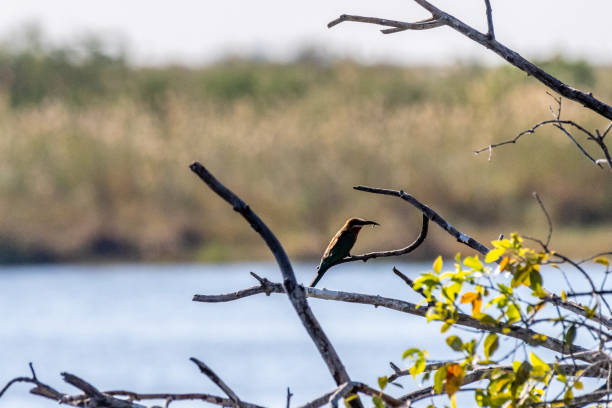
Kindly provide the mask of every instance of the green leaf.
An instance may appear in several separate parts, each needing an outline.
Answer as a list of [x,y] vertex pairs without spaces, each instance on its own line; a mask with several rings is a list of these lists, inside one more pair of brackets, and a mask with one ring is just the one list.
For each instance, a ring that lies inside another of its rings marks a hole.
[[462,351],[463,347],[463,342],[458,336],[454,335],[453,336],[449,336],[446,340],[447,345],[451,347],[454,351]]
[[566,346],[568,349],[572,346],[576,336],[576,325],[572,324],[565,334],[564,338]]
[[469,354],[467,355],[473,356],[474,354],[475,349],[476,345],[476,341],[477,340],[473,339],[472,340],[463,344],[463,349]]
[[537,355],[532,352],[530,354],[530,361],[533,367],[533,376],[541,380],[546,374],[550,372],[551,369],[549,365],[538,357]]
[[473,317],[480,321],[482,323],[486,325],[493,326],[497,326],[497,322],[493,317],[486,313],[479,313],[474,316]]
[[426,366],[426,362],[425,357],[423,353],[420,353],[419,356],[415,362],[415,365],[410,368],[409,371],[413,378],[416,379],[416,376],[423,372]]
[[486,254],[485,258],[485,262],[487,263],[491,263],[496,261],[504,254],[506,250],[503,248],[496,248],[491,250]]
[[469,257],[469,256],[464,259],[464,265],[471,268],[476,271],[483,271],[483,265],[480,260],[479,260],[477,255]]
[[420,352],[420,349],[416,348],[412,348],[405,350],[403,354],[402,355],[402,359],[404,359],[415,354]]
[[516,373],[515,384],[518,385],[522,385],[528,380],[532,367],[530,363],[526,361],[523,361],[519,367]]
[[373,402],[375,407],[378,408],[385,408],[385,405],[381,397],[377,395],[372,397],[372,402]]
[[529,277],[530,268],[521,268],[515,272],[513,278],[511,282],[511,288],[515,288],[523,284]]
[[494,333],[490,333],[485,339],[484,344],[484,353],[487,360],[489,360],[491,355],[496,351],[499,345],[499,342],[498,335]]
[[378,377],[378,381],[379,387],[381,390],[384,390],[386,387],[388,383],[388,377],[386,376],[381,376],[383,377]]
[[444,381],[446,377],[446,368],[447,367],[443,366],[436,370],[434,377],[434,389],[437,394],[442,394],[443,390]]
[[438,256],[435,260],[433,264],[433,270],[438,274],[439,274],[442,268],[443,264],[442,257],[440,256]]
[[506,315],[508,319],[508,323],[511,324],[520,320],[521,315],[519,310],[516,306],[514,303],[510,304],[506,310]]

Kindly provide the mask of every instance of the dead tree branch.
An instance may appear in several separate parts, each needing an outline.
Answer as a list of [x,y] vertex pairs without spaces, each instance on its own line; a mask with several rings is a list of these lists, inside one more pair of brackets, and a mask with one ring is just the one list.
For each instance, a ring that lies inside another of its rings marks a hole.
[[[553,113],[554,119],[542,121],[536,124],[531,128],[523,131],[511,139],[494,144],[491,144],[475,151],[474,154],[479,154],[485,151],[489,151],[489,160],[491,159],[492,149],[509,144],[516,144],[522,136],[530,134],[535,134],[536,130],[541,127],[547,125],[551,125],[563,132],[576,146],[587,159],[598,166],[602,168],[602,163],[606,163],[612,171],[612,158],[604,141],[607,134],[612,126],[612,122],[603,134],[597,129],[593,133],[579,124],[571,120],[561,120],[562,105],[562,101],[561,97],[557,98],[551,95],[557,105],[556,112],[550,107],[551,112]],[[601,159],[597,160],[588,153],[582,145],[570,131],[564,126],[570,126],[585,136],[586,140],[595,142],[604,154],[605,159]]]
[[[31,363],[29,363],[32,377],[17,377],[9,381],[0,392],[0,397],[14,384],[20,382],[32,383],[36,386],[30,390],[31,393],[70,406],[81,407],[85,406],[93,408],[98,407],[103,408],[146,408],[142,405],[137,404],[133,401],[156,400],[177,401],[196,400],[224,407],[259,408],[264,408],[258,405],[241,401],[239,404],[232,399],[203,393],[140,393],[122,390],[106,391],[99,391],[95,386],[74,374],[66,373],[61,373],[64,381],[82,391],[82,394],[71,395],[62,393],[38,380]],[[128,399],[115,398],[120,396]],[[216,378],[222,383],[221,378]]]
[[[573,345],[568,352],[568,347],[562,341],[549,337],[544,341],[534,342],[534,338],[541,338],[540,334],[532,330],[514,325],[506,326],[500,324],[496,325],[488,325],[464,313],[458,313],[456,325],[462,326],[515,338],[529,344],[540,346],[565,355],[570,353],[577,358],[588,362],[592,362],[601,358],[600,352],[594,353],[582,347]],[[304,288],[306,296],[320,299],[371,305],[377,307],[382,307],[426,318],[427,307],[419,307],[415,304],[401,300],[381,296],[314,288]],[[193,301],[202,302],[224,302],[231,301],[259,293],[285,293],[283,286],[278,283],[268,282],[270,283],[227,294],[215,295],[194,295]],[[508,329],[508,333],[504,333],[504,329]]]
[[[203,166],[198,161],[190,165],[190,169],[195,173],[218,195],[231,205],[251,226],[263,239],[276,259],[283,277],[283,286],[292,304],[308,333],[318,349],[321,356],[325,362],[337,385],[350,382],[350,378],[336,351],[315,317],[307,302],[303,287],[298,285],[289,259],[279,241],[260,218],[255,214],[247,204],[221,183]],[[354,400],[356,406],[362,406],[358,400]]]
[[612,120],[612,107],[596,98],[591,93],[584,92],[568,85],[551,75],[506,46],[496,40],[492,28],[492,13],[487,5],[487,18],[489,30],[489,34],[484,34],[451,15],[441,10],[426,0],[413,0],[431,14],[431,25],[425,27],[421,25],[413,27],[409,25],[418,23],[408,23],[399,21],[351,15],[343,15],[328,24],[330,28],[344,21],[353,21],[390,27],[394,28],[386,33],[408,30],[433,28],[443,25],[451,28],[494,52],[514,66],[537,79],[546,86],[564,97],[577,102],[589,109],[607,118]]
[[244,405],[239,398],[227,384],[210,368],[203,362],[193,357],[189,359],[200,369],[200,371],[204,374],[224,392],[232,401],[235,405],[241,408],[244,408]]
[[489,40],[494,40],[495,38],[494,28],[492,14],[492,8],[490,2],[490,0],[485,0],[486,11],[487,21],[488,30],[487,35]]
[[[483,255],[485,255],[489,252],[489,248],[473,238],[455,228],[443,218],[435,211],[422,203],[411,195],[406,193],[402,190],[399,191],[395,190],[376,188],[364,186],[356,186],[352,188],[360,191],[397,197],[406,201],[418,209],[432,221],[439,225],[440,227],[452,236],[459,242],[477,251]],[[544,300],[574,313],[602,324],[608,328],[612,328],[612,318],[597,312],[593,314],[587,312],[584,307],[574,302],[563,299],[554,293],[546,292]]]

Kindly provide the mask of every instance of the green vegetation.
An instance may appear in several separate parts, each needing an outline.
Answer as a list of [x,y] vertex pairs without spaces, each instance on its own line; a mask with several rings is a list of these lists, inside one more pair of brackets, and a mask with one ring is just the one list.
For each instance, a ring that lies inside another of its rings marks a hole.
[[[543,283],[544,275],[559,277],[559,264],[565,261],[554,252],[544,249],[539,252],[524,246],[522,238],[514,232],[510,238],[491,241],[493,248],[486,254],[483,264],[478,255],[463,257],[456,255],[453,269],[443,272],[442,258],[438,257],[434,262],[432,271],[423,273],[414,282],[413,288],[425,297],[418,306],[429,305],[424,317],[430,322],[440,322],[440,333],[446,333],[455,326],[478,326],[479,335],[467,341],[465,332],[457,332],[446,337],[446,342],[454,356],[446,361],[427,365],[427,350],[413,347],[403,353],[402,358],[411,361],[409,372],[414,379],[423,374],[419,382],[431,382],[434,395],[448,394],[453,408],[457,407],[456,396],[460,389],[474,391],[474,399],[478,406],[490,408],[547,406],[556,407],[575,406],[574,391],[595,401],[602,397],[579,392],[583,389],[583,382],[593,375],[586,370],[577,368],[576,360],[563,364],[579,353],[585,354],[588,349],[584,344],[590,336],[577,337],[577,330],[588,329],[593,339],[599,340],[601,333],[584,323],[590,319],[597,321],[601,301],[594,293],[572,309],[551,301],[552,296]],[[605,257],[594,258],[598,270],[610,274],[610,260]],[[383,376],[377,379],[382,392],[389,383],[400,376],[396,374],[392,377]],[[574,290],[567,280],[569,296],[564,289],[554,295],[564,303]],[[379,395],[372,398],[376,407],[385,407]],[[505,336],[514,337],[518,342],[501,344]],[[468,389],[469,384],[478,385],[475,389]],[[462,307],[471,308],[471,314],[466,312]]]
[[[607,249],[610,239],[612,196],[598,186],[609,183],[610,175],[582,158],[565,135],[545,128],[513,145],[495,150],[489,162],[486,153],[474,157],[473,150],[511,137],[550,116],[548,108],[552,101],[542,86],[514,69],[459,66],[444,68],[405,68],[389,66],[362,66],[349,61],[328,62],[305,59],[284,65],[231,59],[205,68],[168,67],[139,69],[129,65],[123,55],[110,53],[100,42],[89,40],[76,46],[50,47],[35,39],[21,46],[0,48],[0,211],[0,261],[118,259],[175,260],[236,260],[268,256],[255,235],[201,185],[186,167],[194,160],[201,161],[256,209],[277,233],[293,258],[318,258],[332,234],[349,215],[375,219],[383,226],[362,239],[355,251],[404,245],[416,236],[421,217],[402,203],[357,192],[350,187],[359,184],[404,189],[438,210],[460,228],[485,242],[512,228],[528,235],[544,236],[547,226],[531,193],[537,190],[552,214],[556,229],[553,239],[556,248],[572,255]],[[612,101],[612,70],[557,58],[545,63],[547,68],[571,84],[592,90],[604,100]],[[434,228],[426,246],[414,255],[453,254],[458,248]],[[606,123],[567,101],[563,115],[592,128],[605,128]]]

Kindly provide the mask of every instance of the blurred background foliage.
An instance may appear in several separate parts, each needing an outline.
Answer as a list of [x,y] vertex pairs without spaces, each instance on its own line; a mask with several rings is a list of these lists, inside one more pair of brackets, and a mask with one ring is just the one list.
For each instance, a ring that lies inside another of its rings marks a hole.
[[[273,229],[295,259],[318,259],[330,238],[349,215],[378,220],[383,226],[362,235],[357,251],[403,246],[417,236],[421,215],[399,200],[356,192],[351,187],[358,184],[403,189],[440,212],[459,229],[486,243],[512,231],[545,238],[547,224],[531,192],[539,192],[556,225],[551,246],[577,256],[610,249],[612,225],[610,174],[588,162],[565,136],[551,128],[523,138],[518,144],[494,150],[489,162],[487,152],[474,157],[473,150],[509,138],[550,116],[549,107],[553,102],[543,86],[510,66],[490,67],[461,63],[440,67],[363,66],[351,61],[324,58],[307,49],[294,61],[285,63],[229,58],[207,67],[132,67],[123,51],[109,48],[101,38],[90,37],[59,46],[46,44],[39,30],[28,29],[22,37],[0,44],[0,254],[0,262],[91,261],[95,260],[214,261],[265,259],[269,255],[256,235],[188,170],[188,164],[197,159],[246,200]],[[604,101],[612,102],[612,69],[556,57],[538,64],[569,84],[593,92]],[[414,259],[464,250],[434,226],[427,244],[411,255]],[[605,129],[607,122],[566,100],[563,115],[591,128]]]

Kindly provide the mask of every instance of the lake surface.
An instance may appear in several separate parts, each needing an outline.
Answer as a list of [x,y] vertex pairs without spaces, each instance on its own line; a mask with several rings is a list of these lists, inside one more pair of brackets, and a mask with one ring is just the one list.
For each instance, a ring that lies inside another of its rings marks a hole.
[[[75,393],[75,389],[62,382],[60,371],[76,374],[103,390],[124,389],[139,392],[206,392],[223,395],[188,359],[195,357],[205,362],[245,401],[271,406],[284,406],[287,386],[291,388],[293,406],[306,402],[335,387],[333,380],[288,300],[285,294],[257,295],[232,302],[211,304],[191,301],[193,294],[220,294],[257,285],[248,272],[253,271],[275,282],[281,282],[278,267],[270,262],[214,265],[72,265],[0,267],[0,387],[15,376],[29,376],[28,362],[33,362],[39,379],[63,392]],[[451,356],[437,324],[428,324],[421,318],[381,308],[314,299],[308,300],[316,316],[335,346],[352,379],[374,385],[378,376],[391,374],[389,360],[402,367],[401,354],[406,348],[416,346],[425,348],[438,359]],[[341,265],[327,273],[319,287],[392,297],[418,302],[420,298],[391,272],[393,264],[413,279],[431,265],[370,262]],[[55,402],[30,395],[28,384],[17,384],[0,401],[0,407],[56,407]],[[297,281],[309,283],[313,276],[314,264],[296,264]],[[418,386],[413,380],[404,378],[405,390],[391,387],[390,392],[399,395]],[[204,406],[201,402],[174,402],[173,407]]]

